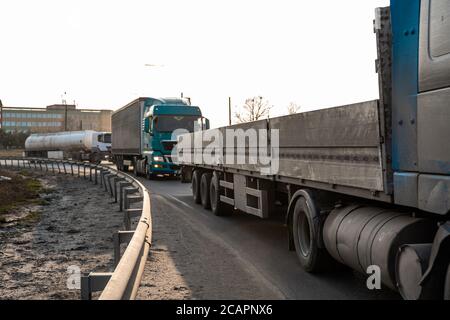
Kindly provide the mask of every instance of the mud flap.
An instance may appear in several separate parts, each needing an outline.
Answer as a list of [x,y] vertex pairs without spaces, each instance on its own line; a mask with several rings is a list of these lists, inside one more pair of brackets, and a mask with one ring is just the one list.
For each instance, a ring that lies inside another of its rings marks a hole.
[[450,252],[450,222],[447,222],[441,225],[438,230],[434,239],[429,263],[428,268],[421,280],[420,285],[425,288],[433,285],[432,291],[436,292],[437,298],[444,299],[444,291],[449,290],[445,287],[450,285],[446,284],[449,280],[447,275],[450,262],[450,257],[448,253]]

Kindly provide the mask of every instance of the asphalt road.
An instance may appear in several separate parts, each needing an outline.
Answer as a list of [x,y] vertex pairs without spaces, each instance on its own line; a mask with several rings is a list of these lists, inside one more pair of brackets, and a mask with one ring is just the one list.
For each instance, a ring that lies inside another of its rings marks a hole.
[[[166,249],[169,255],[168,259],[173,265],[184,284],[183,288],[188,292],[179,298],[243,299],[400,299],[400,295],[387,289],[375,290],[368,290],[366,286],[366,276],[358,274],[350,270],[346,270],[317,275],[313,275],[303,271],[298,262],[295,253],[287,250],[287,236],[281,217],[267,220],[237,212],[229,217],[217,217],[192,201],[190,184],[184,184],[176,180],[150,180],[141,179],[151,192],[154,246]],[[152,282],[158,282],[155,277],[159,270],[152,270]],[[169,293],[165,298],[172,298]]]

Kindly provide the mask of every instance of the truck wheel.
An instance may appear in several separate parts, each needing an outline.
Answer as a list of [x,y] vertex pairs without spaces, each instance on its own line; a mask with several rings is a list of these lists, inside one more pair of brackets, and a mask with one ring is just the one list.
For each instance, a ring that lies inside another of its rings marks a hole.
[[192,192],[194,200],[195,203],[199,204],[201,203],[200,184],[201,177],[201,173],[199,170],[195,170],[193,173],[192,180]]
[[182,168],[180,173],[180,177],[181,183],[187,183],[191,182],[188,178],[186,173],[186,169],[184,168]]
[[323,270],[332,261],[328,253],[325,248],[320,248],[319,245],[322,229],[319,214],[311,200],[301,196],[296,202],[293,213],[292,222],[292,227],[295,249],[298,258],[303,268],[308,272],[318,272]]
[[99,165],[101,162],[100,155],[98,153],[94,153],[90,155],[90,157],[89,162],[94,164]]
[[149,170],[147,163],[147,160],[144,165],[145,165],[144,169],[145,173],[145,175],[144,173],[146,179],[151,180],[153,179],[153,175]]
[[123,171],[122,165],[123,165],[122,161],[119,157],[115,157],[115,161],[117,170],[119,171]]
[[216,172],[214,172],[210,183],[210,203],[212,212],[217,216],[225,216],[230,215],[231,211],[231,209],[229,205],[220,201],[220,175]]
[[138,177],[139,175],[139,173],[137,169],[137,160],[134,160],[133,163],[133,172],[134,176]]
[[208,172],[206,172],[202,174],[200,186],[201,200],[202,205],[205,209],[209,209],[211,208],[210,199],[210,184],[212,175]]

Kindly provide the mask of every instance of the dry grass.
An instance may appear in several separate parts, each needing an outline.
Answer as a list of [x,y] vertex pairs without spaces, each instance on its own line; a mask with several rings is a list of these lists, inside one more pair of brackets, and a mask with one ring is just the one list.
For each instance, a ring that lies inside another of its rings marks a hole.
[[42,184],[35,178],[18,173],[0,170],[0,175],[3,176],[10,177],[11,181],[0,181],[0,216],[10,212],[19,206],[25,204],[38,200],[40,192],[42,192]]
[[24,150],[22,149],[16,149],[8,150],[0,149],[0,157],[3,156],[3,157],[7,156],[12,157],[22,157],[23,155]]

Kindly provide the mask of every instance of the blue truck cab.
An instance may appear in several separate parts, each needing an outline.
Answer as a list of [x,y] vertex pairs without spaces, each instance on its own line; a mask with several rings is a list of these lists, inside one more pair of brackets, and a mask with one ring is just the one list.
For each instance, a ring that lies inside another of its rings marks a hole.
[[176,143],[176,135],[182,132],[193,132],[200,129],[206,129],[210,126],[208,119],[202,117],[201,109],[197,106],[191,106],[189,100],[183,99],[160,99],[160,101],[153,103],[149,100],[149,105],[144,116],[143,135],[144,146],[143,149],[143,156],[146,160],[146,174],[150,176],[155,175],[174,175],[178,174],[179,166],[173,163],[172,155],[172,151]]

